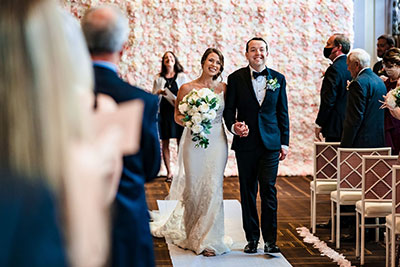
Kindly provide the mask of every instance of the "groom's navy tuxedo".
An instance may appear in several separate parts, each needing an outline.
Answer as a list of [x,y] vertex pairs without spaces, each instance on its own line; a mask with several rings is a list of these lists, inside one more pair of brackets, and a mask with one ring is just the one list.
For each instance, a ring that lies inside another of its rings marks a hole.
[[252,85],[250,67],[245,67],[234,72],[228,77],[227,94],[224,113],[225,123],[230,131],[235,121],[245,122],[249,129],[249,136],[241,138],[235,134],[232,147],[235,151],[238,165],[241,197],[243,225],[248,241],[258,241],[260,236],[259,225],[259,219],[256,206],[256,200],[259,182],[260,185],[261,209],[261,228],[263,236],[265,242],[275,243],[277,230],[277,202],[275,185],[279,161],[279,153],[282,145],[289,145],[289,123],[285,77],[278,72],[268,68],[267,80],[276,79],[280,86],[274,90],[266,89],[265,98],[260,106]]

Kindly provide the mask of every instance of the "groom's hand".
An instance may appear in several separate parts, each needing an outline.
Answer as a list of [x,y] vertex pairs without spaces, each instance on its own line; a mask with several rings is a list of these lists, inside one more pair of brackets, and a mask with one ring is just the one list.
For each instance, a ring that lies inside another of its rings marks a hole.
[[288,153],[288,149],[282,147],[280,150],[279,160],[281,161],[285,159]]
[[234,132],[241,137],[247,137],[249,133],[249,131],[248,126],[244,123],[246,122],[236,122],[234,125]]

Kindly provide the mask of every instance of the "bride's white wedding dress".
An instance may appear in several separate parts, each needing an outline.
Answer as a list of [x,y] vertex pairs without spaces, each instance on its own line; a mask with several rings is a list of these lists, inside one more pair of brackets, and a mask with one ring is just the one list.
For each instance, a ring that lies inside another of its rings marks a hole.
[[209,145],[207,149],[201,148],[196,148],[189,130],[185,129],[181,139],[179,158],[178,161],[183,162],[183,166],[179,166],[179,175],[175,176],[172,183],[169,196],[166,199],[174,199],[178,200],[177,205],[170,216],[162,218],[153,212],[151,213],[153,220],[150,225],[152,235],[158,237],[165,237],[180,247],[191,250],[198,254],[202,253],[205,249],[214,251],[218,255],[229,251],[229,238],[224,238],[223,182],[224,170],[227,162],[228,150],[226,136],[222,121],[222,117],[224,106],[224,101],[223,92],[219,93],[220,101],[220,107],[217,111],[217,115],[212,124],[211,132],[208,136],[209,140]]

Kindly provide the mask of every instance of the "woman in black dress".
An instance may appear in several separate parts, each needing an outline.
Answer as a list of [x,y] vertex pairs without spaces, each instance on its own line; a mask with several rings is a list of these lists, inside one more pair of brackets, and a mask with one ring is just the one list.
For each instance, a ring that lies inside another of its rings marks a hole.
[[173,176],[170,165],[170,159],[169,140],[176,137],[178,145],[183,129],[184,128],[174,122],[174,108],[176,95],[181,85],[187,82],[187,78],[183,71],[183,68],[172,51],[168,51],[162,56],[161,67],[161,71],[154,80],[153,93],[159,95],[161,99],[159,111],[159,132],[162,143],[162,152],[163,158],[167,171],[167,180],[168,182],[172,181],[172,176]]

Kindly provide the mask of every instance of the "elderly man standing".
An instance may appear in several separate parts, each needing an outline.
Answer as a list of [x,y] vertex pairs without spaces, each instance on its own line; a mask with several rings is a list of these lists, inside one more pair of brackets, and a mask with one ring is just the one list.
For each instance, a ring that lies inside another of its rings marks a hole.
[[317,126],[315,130],[316,139],[322,141],[321,132],[326,142],[340,142],[345,114],[346,107],[347,93],[346,87],[351,78],[350,72],[348,71],[346,62],[347,58],[346,54],[350,51],[350,41],[344,34],[333,34],[328,40],[324,50],[324,56],[332,61],[332,63],[325,72],[320,94],[321,97],[320,106],[316,121]]
[[[395,47],[395,40],[392,36],[387,34],[382,34],[384,35],[379,36],[377,40],[377,56],[382,59],[387,50],[391,49],[391,48]],[[373,67],[373,72],[377,74],[379,76],[383,75],[387,77],[387,75],[384,69],[383,68],[383,63],[381,59],[380,61],[376,62]]]
[[154,256],[152,238],[150,234],[148,210],[145,197],[144,184],[146,180],[157,175],[160,165],[160,147],[156,123],[157,121],[158,101],[157,97],[127,83],[118,77],[117,70],[117,65],[121,57],[124,44],[127,40],[129,30],[128,21],[116,7],[105,7],[90,9],[82,19],[82,27],[93,62],[95,75],[95,92],[111,96],[116,102],[120,103],[134,99],[140,99],[145,103],[143,117],[140,149],[137,154],[123,157],[123,170],[115,202],[112,235],[112,259],[110,265],[115,267],[124,266],[136,266],[140,267],[154,266]]
[[384,110],[380,109],[381,103],[378,101],[384,101],[383,97],[386,93],[386,88],[382,80],[369,68],[370,62],[370,56],[365,50],[359,49],[354,49],[349,55],[347,61],[348,68],[353,79],[349,86],[346,113],[343,129],[343,133],[341,141],[341,147],[354,148],[363,148],[382,147],[385,145],[384,126]]

